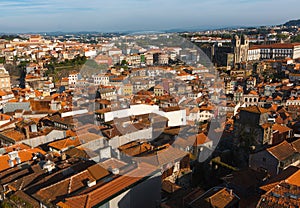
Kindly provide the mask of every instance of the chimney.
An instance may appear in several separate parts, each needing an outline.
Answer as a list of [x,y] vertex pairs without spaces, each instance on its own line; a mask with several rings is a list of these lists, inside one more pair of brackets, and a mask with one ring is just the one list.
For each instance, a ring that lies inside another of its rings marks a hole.
[[20,157],[16,157],[15,159],[18,165],[19,164],[21,163],[21,158]]
[[64,153],[62,153],[61,158],[61,160],[66,160],[66,154]]
[[10,167],[14,167],[14,161],[10,159],[9,161],[9,165]]
[[120,172],[121,171],[117,168],[113,168],[112,171],[112,172],[114,175],[118,175]]
[[90,187],[97,185],[96,184],[96,180],[90,180],[87,182],[87,186]]
[[24,126],[25,134],[26,139],[30,139],[29,131],[29,127],[27,125],[25,128]]

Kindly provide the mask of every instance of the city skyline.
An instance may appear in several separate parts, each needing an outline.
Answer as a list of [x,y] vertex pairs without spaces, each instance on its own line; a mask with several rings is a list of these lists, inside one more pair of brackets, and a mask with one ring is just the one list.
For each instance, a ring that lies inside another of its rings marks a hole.
[[[281,24],[292,19],[298,19],[297,6],[289,7],[289,11],[282,10],[282,6],[278,0],[274,1],[266,0],[258,1],[238,0],[228,1],[230,0],[198,1],[192,0],[184,3],[178,0],[168,0],[164,1],[152,0],[125,0],[127,1],[116,0],[107,2],[92,0],[87,5],[78,0],[68,0],[63,2],[56,0],[49,1],[43,0],[39,1],[35,0],[19,0],[9,1],[5,0],[0,2],[0,22],[1,32],[43,32],[60,31],[64,32],[87,31],[112,32],[121,31],[138,31],[176,29],[206,29],[239,26],[249,26],[272,25]],[[300,5],[299,1],[291,0],[287,0],[284,5]]]

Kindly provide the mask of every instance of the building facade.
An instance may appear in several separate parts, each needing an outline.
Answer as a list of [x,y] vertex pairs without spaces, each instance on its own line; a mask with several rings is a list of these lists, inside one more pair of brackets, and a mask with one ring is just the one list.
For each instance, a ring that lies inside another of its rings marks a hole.
[[11,90],[11,86],[9,73],[8,72],[4,67],[3,65],[1,66],[0,64],[0,89],[7,91]]

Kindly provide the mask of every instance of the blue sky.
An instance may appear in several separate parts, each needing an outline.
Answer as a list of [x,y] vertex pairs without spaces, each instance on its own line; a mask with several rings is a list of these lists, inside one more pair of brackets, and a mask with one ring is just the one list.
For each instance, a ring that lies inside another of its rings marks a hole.
[[300,19],[299,9],[300,7],[300,0],[224,0],[123,0],[91,0],[87,1],[79,0],[0,0],[0,32],[19,32],[60,31],[105,31],[148,30],[159,30],[177,28],[208,27],[218,27],[243,25],[247,26],[268,25],[279,24],[291,19]]

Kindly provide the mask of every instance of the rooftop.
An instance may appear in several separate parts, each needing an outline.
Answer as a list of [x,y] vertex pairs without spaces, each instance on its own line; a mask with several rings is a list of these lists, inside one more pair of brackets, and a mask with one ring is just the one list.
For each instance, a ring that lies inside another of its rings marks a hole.
[[283,161],[287,159],[296,153],[296,150],[292,147],[293,146],[286,141],[283,141],[283,142],[275,146],[268,148],[267,151],[280,161]]

